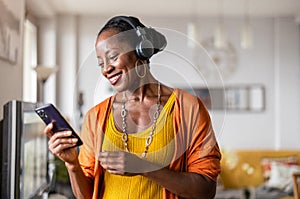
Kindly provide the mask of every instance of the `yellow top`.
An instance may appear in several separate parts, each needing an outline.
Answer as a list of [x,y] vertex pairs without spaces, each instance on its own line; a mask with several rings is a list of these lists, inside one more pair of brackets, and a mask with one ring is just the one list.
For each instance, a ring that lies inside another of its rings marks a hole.
[[[163,199],[162,189],[159,185],[150,180],[140,175],[132,176],[123,176],[115,175],[105,172],[104,177],[104,190],[103,199],[120,199],[124,198],[137,199]],[[173,119],[173,110],[176,97],[173,92],[161,112],[157,121],[156,130],[153,136],[153,141],[149,147],[148,152],[145,158],[148,161],[155,163],[164,167],[170,164],[174,153],[174,142]],[[117,151],[124,150],[124,144],[121,138],[122,133],[116,129],[112,112],[111,111],[107,125],[102,147],[102,151]],[[145,130],[134,134],[128,134],[128,147],[130,152],[140,157],[143,152],[144,152],[145,148],[146,139],[151,131],[152,126]]]

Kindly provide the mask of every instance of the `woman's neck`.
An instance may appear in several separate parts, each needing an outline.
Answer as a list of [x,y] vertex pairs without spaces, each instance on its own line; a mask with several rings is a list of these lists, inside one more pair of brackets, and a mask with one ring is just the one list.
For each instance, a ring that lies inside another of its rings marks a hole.
[[158,82],[154,77],[150,76],[151,77],[144,78],[139,81],[136,81],[136,82],[131,88],[127,90],[122,93],[124,99],[129,101],[131,100],[143,102],[145,99],[150,98],[157,97],[158,95]]
[[135,91],[131,90],[124,91],[123,96],[124,97],[126,101],[132,101],[130,100],[142,102],[146,99],[149,98],[153,98],[153,97],[157,98],[158,94],[158,83],[156,82],[157,83],[152,83],[144,85],[141,86],[134,90]]

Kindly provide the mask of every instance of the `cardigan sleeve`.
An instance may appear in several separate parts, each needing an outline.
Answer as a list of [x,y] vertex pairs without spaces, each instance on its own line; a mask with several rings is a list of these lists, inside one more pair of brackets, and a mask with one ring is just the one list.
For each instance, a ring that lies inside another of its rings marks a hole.
[[103,170],[98,160],[99,153],[101,150],[107,116],[111,109],[111,103],[114,97],[110,97],[105,100],[99,104],[90,109],[87,113],[84,120],[81,131],[81,137],[83,141],[83,145],[81,146],[78,159],[81,167],[84,173],[88,178],[92,180],[94,185],[94,189],[93,198],[99,198],[100,191],[99,188],[101,187]]
[[204,175],[217,182],[217,178],[221,170],[220,162],[221,156],[220,150],[214,133],[210,117],[208,112],[201,100],[197,97],[183,91],[182,90],[180,95],[179,93],[178,104],[179,102],[180,127],[179,129],[184,141],[185,159],[185,170],[188,172],[192,172]]
[[200,103],[199,111],[200,113],[196,116],[195,120],[191,121],[195,124],[190,124],[193,126],[191,134],[193,135],[190,145],[187,151],[187,168],[188,172],[192,172],[205,175],[215,181],[216,181],[221,169],[220,163],[221,155],[214,133],[209,115],[205,107]]
[[95,154],[93,149],[94,147],[94,133],[91,129],[90,125],[91,119],[91,112],[89,111],[85,117],[84,122],[82,126],[81,133],[81,137],[83,141],[83,145],[80,148],[79,157],[78,155],[79,162],[83,171],[86,176],[92,180],[94,179],[95,158]]
[[82,169],[84,173],[93,183],[93,199],[98,199],[101,195],[101,190],[103,179],[103,170],[98,160],[98,155],[101,150],[102,146],[102,142],[104,134],[107,116],[111,109],[111,103],[114,97],[110,97],[105,100],[99,104],[90,109],[86,115],[84,121],[81,131],[81,137],[83,141],[83,145],[81,146],[78,158]]

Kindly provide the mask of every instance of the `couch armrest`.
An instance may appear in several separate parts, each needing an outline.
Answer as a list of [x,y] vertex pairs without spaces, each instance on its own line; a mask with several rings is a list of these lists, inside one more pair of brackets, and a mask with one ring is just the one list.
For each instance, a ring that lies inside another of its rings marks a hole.
[[300,184],[299,179],[300,181],[300,173],[294,173],[293,176],[293,187],[294,195],[294,199],[300,199],[300,189],[299,191],[300,187],[299,189]]

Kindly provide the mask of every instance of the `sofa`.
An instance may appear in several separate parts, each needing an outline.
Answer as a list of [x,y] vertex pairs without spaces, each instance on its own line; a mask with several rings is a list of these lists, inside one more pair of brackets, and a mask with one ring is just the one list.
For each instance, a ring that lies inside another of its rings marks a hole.
[[221,162],[222,170],[219,178],[217,190],[216,199],[252,198],[271,199],[285,198],[293,195],[293,186],[292,173],[300,173],[300,150],[230,150],[226,150],[222,150],[222,158]]

